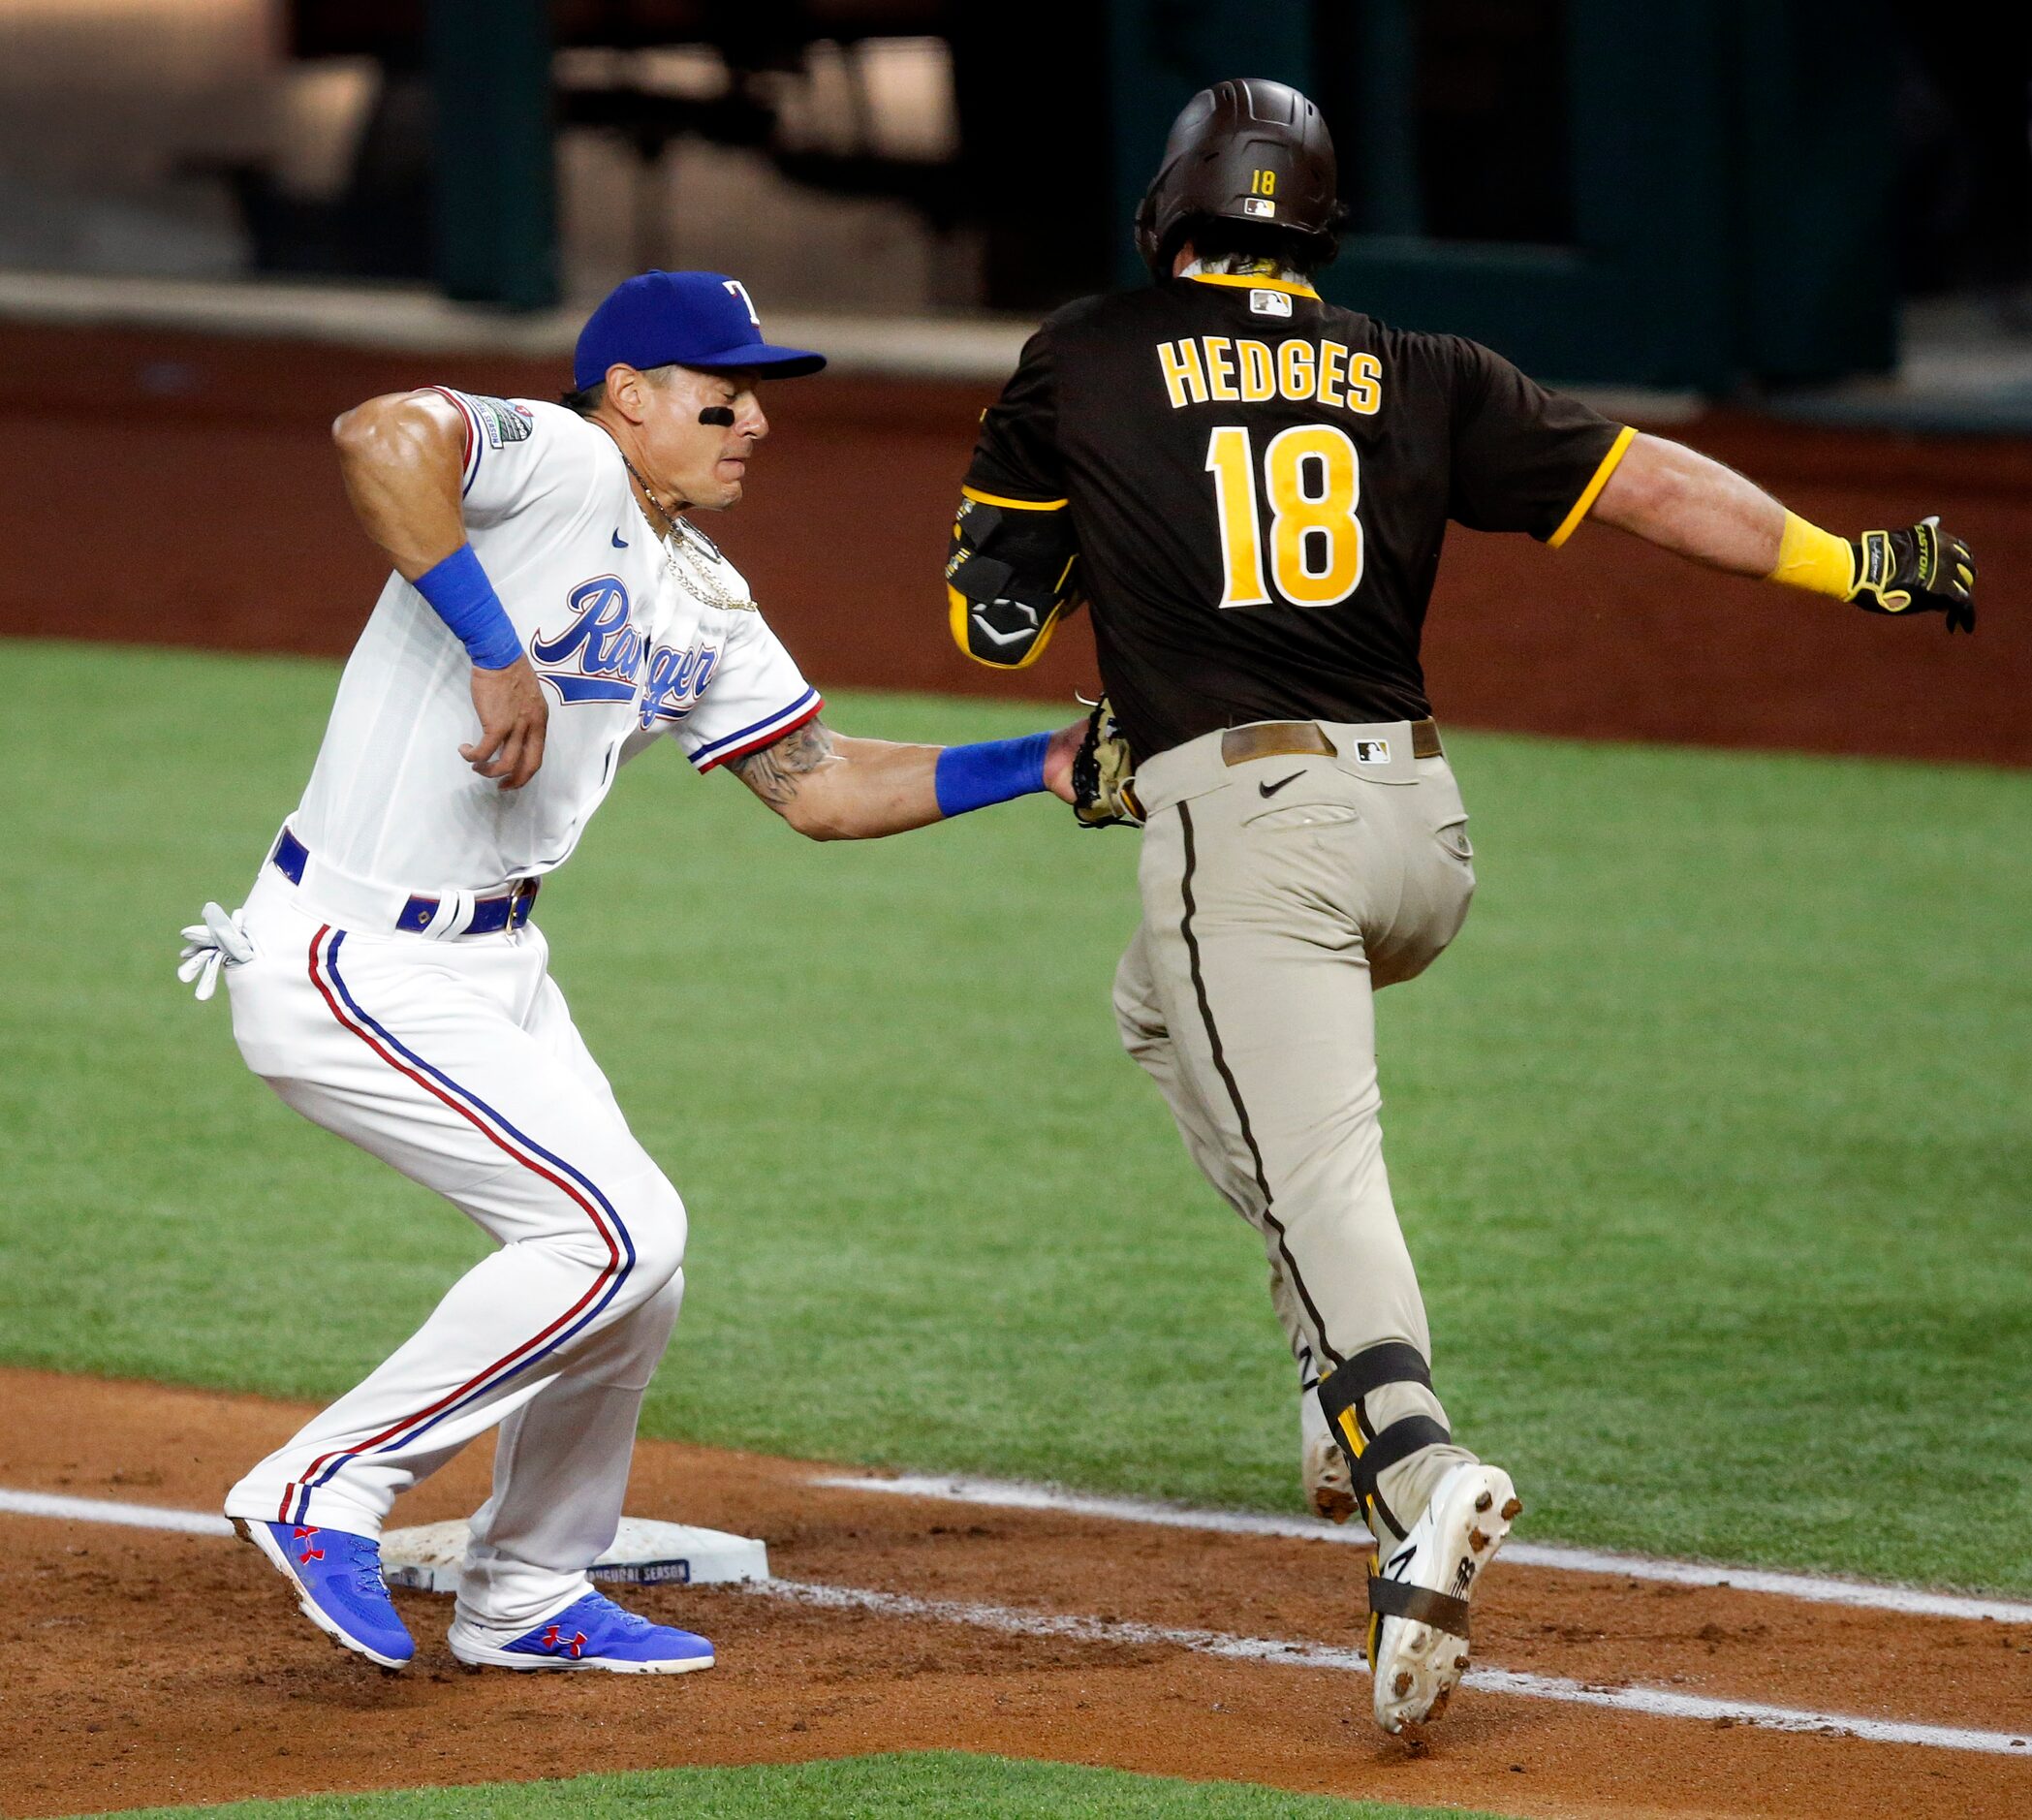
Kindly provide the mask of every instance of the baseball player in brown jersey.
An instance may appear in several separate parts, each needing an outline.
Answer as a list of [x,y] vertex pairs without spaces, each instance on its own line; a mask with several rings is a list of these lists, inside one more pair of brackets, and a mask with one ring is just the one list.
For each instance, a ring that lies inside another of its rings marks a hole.
[[982,427],[946,563],[953,635],[979,661],[1017,669],[1039,655],[1059,616],[1090,601],[1105,692],[1075,771],[1080,820],[1141,824],[1142,924],[1120,963],[1113,999],[1124,1044],[1161,1087],[1194,1161],[1266,1242],[1274,1302],[1309,1394],[1307,1476],[1316,1506],[1344,1518],[1358,1500],[1375,1535],[1367,1645],[1377,1719],[1390,1733],[1438,1717],[1468,1662],[1469,1598],[1521,1507],[1508,1474],[1459,1444],[1434,1388],[1427,1323],[1381,1156],[1372,992],[1422,973],[1459,931],[1474,886],[1467,817],[1422,686],[1419,641],[1448,521],[1561,544],[1592,518],[1719,569],[1767,578],[1891,614],[1945,613],[1948,630],[1974,627],[1972,557],[1932,521],[1850,542],[1806,523],[1741,477],[1689,449],[1610,422],[1468,340],[1401,330],[1321,300],[1310,275],[1333,258],[1340,209],[1331,141],[1310,102],[1282,84],[1236,79],[1201,93],[1178,117],[1136,226],[1152,287],[1071,304],[1045,322]]

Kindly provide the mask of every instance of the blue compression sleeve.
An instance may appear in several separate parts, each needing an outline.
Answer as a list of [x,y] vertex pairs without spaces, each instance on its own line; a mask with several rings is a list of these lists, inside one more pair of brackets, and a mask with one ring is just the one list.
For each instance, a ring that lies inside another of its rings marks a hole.
[[1045,755],[1053,735],[1044,732],[1021,737],[944,747],[935,767],[935,791],[941,814],[948,818],[1045,789]]
[[521,643],[509,617],[480,561],[468,542],[416,580],[414,585],[464,645],[476,667],[491,670],[505,669],[523,655]]

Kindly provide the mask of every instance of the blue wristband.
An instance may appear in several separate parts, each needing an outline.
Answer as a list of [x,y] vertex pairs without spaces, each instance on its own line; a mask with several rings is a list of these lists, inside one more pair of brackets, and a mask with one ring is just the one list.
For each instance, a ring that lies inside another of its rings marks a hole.
[[940,813],[948,818],[1045,789],[1045,756],[1053,735],[1046,731],[1022,737],[945,747],[935,766],[935,790]]
[[464,645],[476,667],[491,670],[505,669],[523,655],[521,643],[509,617],[480,561],[468,542],[416,580],[413,584]]

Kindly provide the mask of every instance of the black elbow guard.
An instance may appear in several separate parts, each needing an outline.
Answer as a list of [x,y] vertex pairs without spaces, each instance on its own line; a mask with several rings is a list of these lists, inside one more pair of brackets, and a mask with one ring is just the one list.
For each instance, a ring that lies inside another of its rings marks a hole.
[[972,659],[997,668],[1021,669],[1041,655],[1060,615],[1079,605],[1074,580],[1079,553],[1065,504],[993,503],[968,492],[958,508],[945,570],[949,595],[951,630],[955,643]]

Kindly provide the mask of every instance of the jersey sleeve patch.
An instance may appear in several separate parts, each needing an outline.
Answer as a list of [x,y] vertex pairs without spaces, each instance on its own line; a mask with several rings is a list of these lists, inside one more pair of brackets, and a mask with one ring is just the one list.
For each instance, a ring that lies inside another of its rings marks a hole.
[[470,495],[486,450],[499,451],[512,444],[527,441],[535,430],[535,417],[526,402],[465,392],[442,386],[428,388],[451,401],[460,412],[464,433],[461,496]]
[[498,451],[507,444],[528,440],[534,428],[534,418],[527,405],[512,400],[483,395],[465,394],[465,401],[474,414],[484,432],[489,447]]

